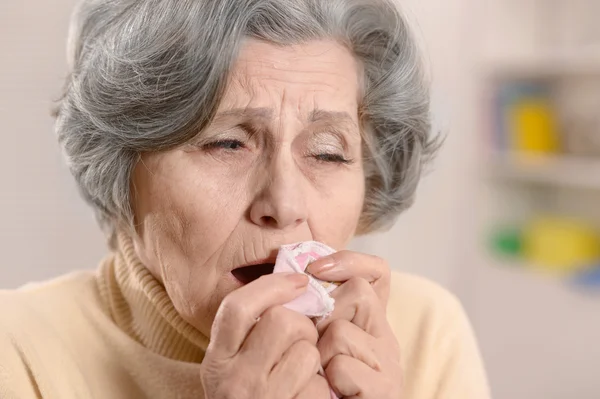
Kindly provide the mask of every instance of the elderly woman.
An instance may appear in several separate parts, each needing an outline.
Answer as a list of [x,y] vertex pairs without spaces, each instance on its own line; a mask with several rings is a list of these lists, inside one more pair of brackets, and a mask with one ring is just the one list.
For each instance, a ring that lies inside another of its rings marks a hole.
[[[411,204],[423,165],[432,157],[437,144],[430,132],[428,89],[417,48],[405,20],[390,0],[85,0],[75,12],[69,43],[70,74],[57,112],[56,131],[73,175],[106,232],[111,251],[96,272],[79,272],[55,280],[0,294],[0,397],[4,399],[139,398],[313,398],[418,399],[435,398],[484,399],[489,396],[482,365],[471,330],[458,301],[439,287],[416,277],[391,272],[383,259],[343,249],[354,236],[382,229]],[[306,272],[272,273],[281,245],[316,240],[338,251],[312,262]],[[317,321],[285,305],[306,292],[314,278],[337,283],[334,311]]]

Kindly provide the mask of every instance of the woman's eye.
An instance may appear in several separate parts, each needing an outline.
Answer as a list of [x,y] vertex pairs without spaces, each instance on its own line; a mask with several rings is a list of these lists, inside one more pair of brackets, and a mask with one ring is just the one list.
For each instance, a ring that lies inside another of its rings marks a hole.
[[232,139],[228,139],[224,140],[220,140],[210,143],[204,145],[204,149],[223,149],[232,151],[237,150],[244,148],[244,143],[238,140]]
[[343,155],[337,154],[332,154],[324,153],[322,154],[318,154],[314,155],[314,158],[318,160],[318,161],[330,163],[338,163],[347,164],[351,163],[351,160],[345,159]]

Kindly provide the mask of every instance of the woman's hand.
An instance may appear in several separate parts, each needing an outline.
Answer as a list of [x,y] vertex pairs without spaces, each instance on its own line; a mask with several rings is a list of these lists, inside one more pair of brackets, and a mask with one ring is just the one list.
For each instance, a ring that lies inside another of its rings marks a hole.
[[391,274],[387,263],[381,258],[349,251],[342,251],[323,258],[310,265],[308,271],[320,279],[327,281],[340,281],[344,283],[332,293],[336,303],[332,315],[321,322],[317,326],[321,337],[318,343],[322,364],[329,382],[338,395],[345,398],[382,399],[401,399],[402,375],[399,346],[392,330],[386,319],[386,306],[389,295]]
[[329,388],[326,380],[317,374],[320,366],[320,355],[316,345],[318,338],[317,330],[309,318],[281,306],[305,292],[309,280],[302,274],[281,274],[267,275],[229,294],[221,304],[212,327],[211,340],[201,367],[201,376],[206,399],[252,399],[256,398],[289,399],[329,399]]

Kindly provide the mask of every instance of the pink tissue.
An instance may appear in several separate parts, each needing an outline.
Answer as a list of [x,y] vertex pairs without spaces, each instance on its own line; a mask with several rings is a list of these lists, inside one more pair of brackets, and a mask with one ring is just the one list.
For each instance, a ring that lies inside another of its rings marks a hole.
[[[309,264],[322,257],[335,253],[336,251],[324,244],[313,241],[304,242],[282,246],[279,251],[274,269],[274,273],[291,272],[303,273],[309,276],[309,283],[307,291],[302,295],[294,300],[286,304],[285,307],[303,314],[309,317],[320,319],[327,317],[333,310],[335,301],[329,294],[338,286],[333,283],[320,280],[305,272]],[[330,389],[330,393],[331,399],[336,399],[338,398],[334,391]],[[319,374],[324,375],[322,368]]]
[[294,272],[307,274],[309,277],[309,283],[307,292],[284,306],[288,308],[296,311],[310,317],[325,317],[333,311],[334,305],[334,299],[328,294],[338,287],[334,284],[320,280],[305,272],[308,265],[321,257],[329,255],[336,251],[322,243],[310,241],[300,243],[282,246],[277,256],[274,273],[287,272]]

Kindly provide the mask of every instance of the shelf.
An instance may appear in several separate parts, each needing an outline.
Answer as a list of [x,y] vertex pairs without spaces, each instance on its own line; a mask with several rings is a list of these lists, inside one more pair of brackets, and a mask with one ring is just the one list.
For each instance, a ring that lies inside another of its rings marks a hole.
[[497,273],[503,273],[511,278],[516,278],[527,279],[531,282],[536,281],[540,284],[547,284],[556,285],[565,284],[575,289],[593,285],[598,287],[598,295],[600,295],[600,263],[591,262],[588,268],[581,268],[569,271],[557,271],[539,264],[533,263],[524,259],[515,258],[508,256],[490,254],[486,256],[486,263],[491,267],[495,268]]
[[490,171],[493,177],[530,183],[561,186],[567,187],[594,190],[600,190],[600,158],[565,156],[538,156],[507,153],[496,153],[492,158]]
[[516,80],[545,79],[588,76],[595,76],[600,77],[600,49],[590,52],[559,55],[553,55],[537,57],[527,57],[519,59],[499,59],[490,58],[484,64],[485,71],[491,78],[499,80]]

